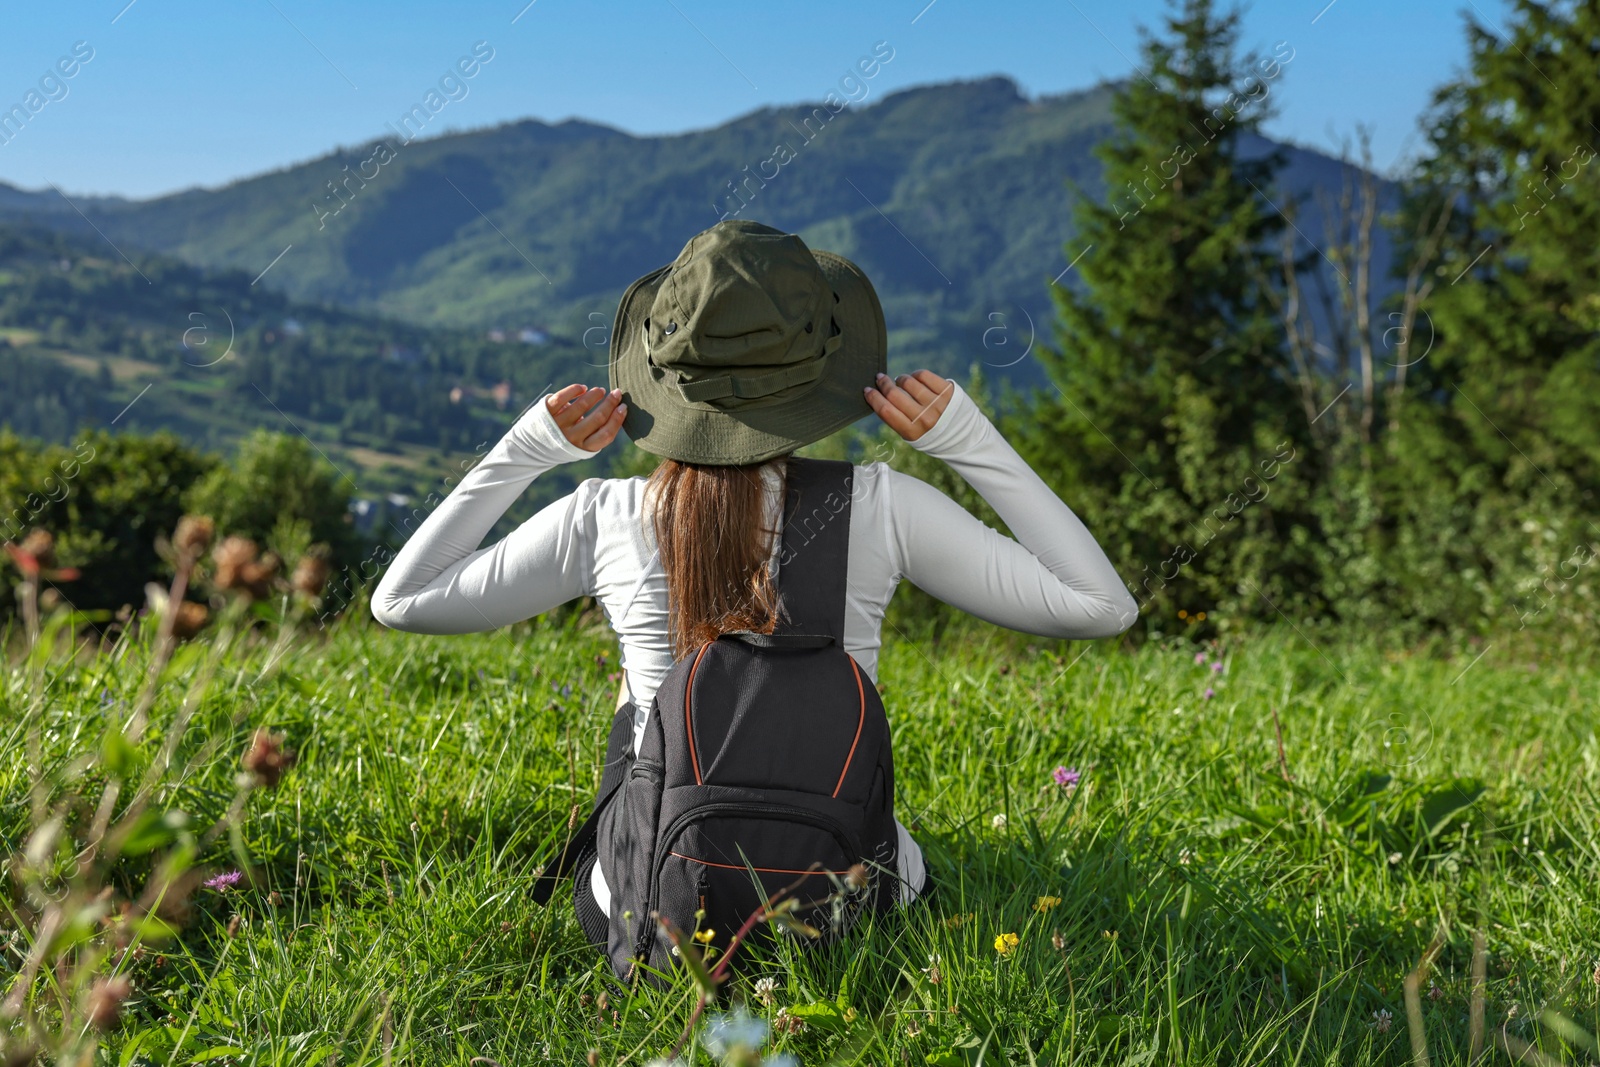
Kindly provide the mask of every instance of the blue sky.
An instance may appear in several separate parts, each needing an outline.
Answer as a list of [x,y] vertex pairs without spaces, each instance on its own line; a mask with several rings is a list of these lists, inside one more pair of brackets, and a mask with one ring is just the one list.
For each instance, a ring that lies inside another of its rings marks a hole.
[[[895,56],[870,83],[869,102],[904,86],[1000,74],[1010,75],[1030,94],[1057,94],[1133,73],[1138,57],[1137,23],[1158,21],[1166,6],[1158,0],[820,0],[759,3],[753,0],[461,0],[316,3],[311,0],[96,0],[7,6],[0,43],[0,111],[20,102],[82,40],[94,53],[70,78],[48,83],[51,98],[0,151],[0,180],[31,189],[54,184],[67,193],[151,196],[194,186],[213,186],[322,155],[334,147],[365,142],[417,101],[481,41],[494,51],[440,116],[443,129],[474,128],[522,118],[588,118],[636,133],[670,133],[712,126],[764,105],[819,99],[878,42],[887,41]],[[1434,86],[1460,71],[1465,55],[1463,17],[1503,27],[1505,0],[1257,0],[1247,13],[1243,45],[1265,52],[1287,41],[1295,57],[1272,92],[1280,114],[1267,127],[1276,136],[1324,149],[1371,124],[1378,168],[1391,172],[1417,150],[1413,130]]]

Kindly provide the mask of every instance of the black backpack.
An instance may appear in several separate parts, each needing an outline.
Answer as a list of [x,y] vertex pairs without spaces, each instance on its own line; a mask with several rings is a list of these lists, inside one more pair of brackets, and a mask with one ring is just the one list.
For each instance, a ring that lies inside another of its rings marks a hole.
[[[875,688],[842,645],[853,468],[847,462],[789,460],[778,577],[782,613],[774,634],[727,634],[674,664],[656,693],[637,756],[632,751],[634,706],[625,703],[613,721],[599,794],[589,819],[574,833],[561,857],[535,884],[534,899],[543,905],[564,873],[574,874],[576,913],[591,943],[605,952],[617,977],[631,982],[638,960],[659,972],[671,972],[673,946],[651,915],[658,912],[687,936],[697,930],[722,952],[740,927],[773,893],[797,883],[794,918],[820,932],[811,942],[837,939],[866,910],[887,911],[899,897],[897,829],[893,817],[893,772],[888,721]],[[591,867],[601,859],[611,897],[610,915],[602,914],[589,889]],[[857,863],[867,868],[867,887],[826,904]],[[772,937],[770,924],[757,924],[745,941]]]

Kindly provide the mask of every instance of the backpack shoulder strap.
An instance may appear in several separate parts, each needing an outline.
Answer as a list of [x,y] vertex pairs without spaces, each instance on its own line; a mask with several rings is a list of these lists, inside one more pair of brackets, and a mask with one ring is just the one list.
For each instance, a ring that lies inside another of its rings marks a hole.
[[787,469],[778,583],[784,616],[777,633],[827,635],[843,646],[850,520],[854,467],[848,462],[791,458]]

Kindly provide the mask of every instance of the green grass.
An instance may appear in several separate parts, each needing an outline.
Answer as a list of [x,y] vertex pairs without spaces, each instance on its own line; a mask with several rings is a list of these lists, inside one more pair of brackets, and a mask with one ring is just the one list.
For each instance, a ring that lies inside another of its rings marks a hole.
[[[1438,935],[1444,942],[1420,1003],[1433,1064],[1466,1062],[1472,930],[1489,940],[1488,1026],[1580,1063],[1538,1019],[1547,1006],[1596,1032],[1600,754],[1592,668],[1391,654],[1319,638],[1320,649],[1286,629],[1228,647],[1221,674],[1193,661],[1198,645],[1027,645],[983,629],[941,642],[900,638],[886,645],[880,677],[895,731],[899,808],[941,882],[940,898],[834,947],[755,958],[725,995],[769,1017],[781,1006],[808,1012],[809,1028],[775,1041],[806,1064],[1357,1063],[1410,1060],[1402,980]],[[610,991],[563,894],[546,910],[529,902],[531,876],[592,790],[614,695],[615,652],[608,636],[569,620],[466,638],[417,638],[355,624],[273,655],[266,641],[229,650],[196,702],[205,653],[181,654],[168,669],[139,760],[149,762],[186,695],[194,714],[163,782],[161,800],[200,828],[226,813],[249,732],[260,725],[284,732],[301,757],[276,790],[250,793],[237,830],[255,885],[236,892],[198,891],[176,939],[150,947],[132,966],[136,997],[109,1043],[112,1062],[185,1063],[206,1052],[240,1064],[460,1063],[486,1056],[498,1064],[644,1063],[670,1051],[691,1010],[687,983],[670,993]],[[13,865],[30,826],[30,732],[54,794],[99,797],[100,770],[73,779],[70,760],[94,750],[140,688],[143,650],[130,641],[116,654],[51,666],[37,718],[27,718],[27,673],[12,667],[0,711],[0,851]],[[119,897],[137,896],[150,864],[130,858],[113,871]],[[0,955],[0,997],[12,983],[28,937],[19,932]],[[237,865],[225,835],[201,857],[209,873]],[[749,993],[755,977],[778,978],[777,1005],[763,1009]],[[1050,779],[1057,764],[1081,768],[1082,784],[1070,797]],[[0,947],[17,918],[15,898],[0,915]],[[1002,957],[992,943],[1002,932],[1018,935],[1017,949]]]

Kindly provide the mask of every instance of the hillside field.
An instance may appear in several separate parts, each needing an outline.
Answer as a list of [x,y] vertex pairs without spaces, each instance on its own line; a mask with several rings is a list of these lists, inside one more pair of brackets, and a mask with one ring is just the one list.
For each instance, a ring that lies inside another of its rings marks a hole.
[[[1452,654],[1390,651],[1284,629],[1224,645],[1159,638],[1140,647],[1026,641],[985,628],[932,638],[890,633],[880,680],[895,732],[900,811],[940,879],[940,897],[837,947],[757,957],[723,995],[770,1020],[783,1008],[808,1024],[772,1041],[804,1064],[1399,1063],[1411,1060],[1402,981],[1438,936],[1438,959],[1418,984],[1421,1024],[1435,1065],[1467,1061],[1473,930],[1487,935],[1487,1042],[1505,1034],[1568,1060],[1549,1009],[1595,1033],[1600,930],[1595,883],[1600,807],[1594,671],[1464,647]],[[690,1014],[689,988],[624,996],[609,990],[562,893],[547,910],[529,902],[532,875],[593,789],[616,684],[615,647],[591,614],[575,613],[465,639],[413,637],[350,621],[327,633],[227,638],[180,650],[160,683],[148,733],[127,761],[148,770],[181,707],[193,715],[158,782],[157,804],[185,812],[193,838],[229,810],[241,754],[258,726],[280,731],[300,756],[276,789],[247,793],[234,838],[220,833],[197,857],[207,875],[243,869],[237,888],[197,890],[176,937],[127,956],[135,995],[100,1062],[274,1064],[643,1064],[669,1053]],[[103,769],[82,770],[142,687],[147,641],[33,672],[13,659],[0,706],[0,854],[13,866],[29,834],[32,767],[48,782],[37,797],[100,796]],[[0,928],[0,993],[13,983],[31,935]],[[111,873],[117,899],[137,897],[150,861],[125,858]],[[757,977],[777,980],[771,1006],[752,995]],[[1055,783],[1057,766],[1081,773],[1071,792]]]

